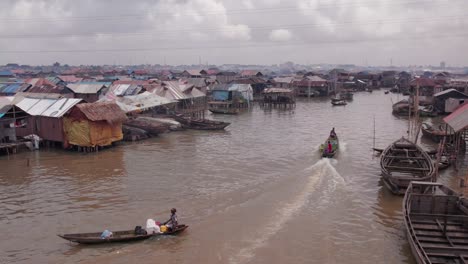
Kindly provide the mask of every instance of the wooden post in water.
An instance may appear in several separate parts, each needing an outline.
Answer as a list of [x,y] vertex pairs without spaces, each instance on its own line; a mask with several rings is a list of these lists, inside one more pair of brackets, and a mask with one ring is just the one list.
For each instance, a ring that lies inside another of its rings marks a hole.
[[375,119],[375,115],[374,113],[373,119],[373,123],[374,127],[373,130],[373,149],[375,149],[375,145],[376,137],[375,139],[376,132],[376,128],[375,124],[376,126]]

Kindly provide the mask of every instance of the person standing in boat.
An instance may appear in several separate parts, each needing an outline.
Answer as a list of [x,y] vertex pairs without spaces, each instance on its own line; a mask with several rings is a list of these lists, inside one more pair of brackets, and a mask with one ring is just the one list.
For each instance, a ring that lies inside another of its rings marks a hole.
[[171,215],[169,220],[164,223],[169,229],[171,231],[175,230],[177,228],[178,224],[178,219],[176,214],[177,210],[174,208],[172,208],[171,211]]
[[328,153],[332,153],[333,149],[332,145],[330,141],[328,141],[327,152]]
[[336,135],[335,128],[333,127],[330,133],[330,137],[332,138],[336,138]]

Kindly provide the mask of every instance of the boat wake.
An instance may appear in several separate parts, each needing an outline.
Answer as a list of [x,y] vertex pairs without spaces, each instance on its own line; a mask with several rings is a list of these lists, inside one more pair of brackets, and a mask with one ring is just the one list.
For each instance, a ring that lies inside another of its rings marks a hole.
[[[321,183],[325,179],[327,179],[326,184],[331,186],[325,189],[325,193],[333,192],[337,184],[344,183],[344,178],[333,168],[331,159],[322,159],[304,170],[306,173],[310,172],[307,182],[297,195],[291,200],[280,205],[278,210],[273,214],[272,221],[263,226],[263,228],[250,239],[248,245],[240,250],[237,254],[230,258],[230,264],[236,264],[245,263],[251,260],[255,255],[255,251],[265,245],[269,239],[283,229],[291,218],[306,205],[312,193],[316,192]],[[332,179],[331,184],[328,183],[328,179]],[[325,194],[324,196],[329,196]]]
[[340,146],[339,144],[340,152],[346,152],[348,144],[347,142],[340,141]]

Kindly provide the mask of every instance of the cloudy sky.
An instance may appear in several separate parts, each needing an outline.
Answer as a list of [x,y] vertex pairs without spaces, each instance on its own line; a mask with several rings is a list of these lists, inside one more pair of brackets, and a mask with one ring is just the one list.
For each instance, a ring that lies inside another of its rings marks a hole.
[[57,61],[74,65],[81,64],[196,64],[201,63],[220,64],[236,63],[247,64],[274,64],[292,61],[302,64],[321,63],[371,65],[438,65],[441,60],[452,66],[468,66],[468,21],[467,17],[468,1],[464,0],[226,0],[11,0],[0,0],[0,64],[12,62],[28,64],[50,64]]

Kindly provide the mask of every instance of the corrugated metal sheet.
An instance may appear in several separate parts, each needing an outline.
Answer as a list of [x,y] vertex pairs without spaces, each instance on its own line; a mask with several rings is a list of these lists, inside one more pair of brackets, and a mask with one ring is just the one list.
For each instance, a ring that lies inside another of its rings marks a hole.
[[44,79],[46,79],[50,82],[56,85],[61,82],[63,81],[57,77],[47,77]]
[[67,83],[75,83],[79,82],[84,78],[80,78],[73,75],[62,75],[57,77],[59,78],[59,79]]
[[131,85],[129,84],[116,84],[118,85],[113,85],[110,87],[110,91],[111,91],[117,96],[123,96],[127,90]]
[[72,84],[68,84],[67,87],[75,93],[86,94],[95,94],[105,87],[103,84],[86,84],[78,83],[74,83]]
[[31,85],[30,84],[20,83],[15,83],[11,84],[8,84],[0,88],[0,93],[9,94],[15,94],[19,92],[23,92],[28,89]]
[[0,71],[0,77],[6,77],[13,76],[13,73],[10,71]]
[[141,87],[136,85],[130,85],[126,91],[125,94],[127,96],[135,95],[139,93],[141,91]]
[[61,117],[70,109],[81,101],[81,99],[70,98],[52,99],[25,98],[16,104],[16,106],[20,108],[27,113],[33,116],[60,117]]
[[264,89],[263,93],[292,93],[292,90],[284,88],[268,88]]
[[100,84],[106,87],[110,87],[112,84],[112,82],[108,82],[92,81],[81,81],[80,84]]
[[434,93],[434,97],[437,97],[450,94],[454,94],[452,95],[457,98],[461,98],[468,97],[468,95],[465,95],[464,93],[457,91],[459,90],[453,89],[449,89],[447,90],[446,90],[439,92],[435,94]]
[[287,84],[291,83],[294,79],[294,77],[276,77],[278,78],[274,78],[273,80],[278,83],[287,83]]
[[[167,88],[167,90],[173,98],[173,99],[180,100],[188,99],[189,97],[185,95],[180,87],[179,82],[177,81],[167,81],[169,82],[164,82],[165,88]],[[171,98],[166,97],[166,98],[171,99]]]
[[170,104],[176,102],[176,101],[165,98],[148,92],[144,92],[144,93],[132,96],[119,97],[115,101],[120,108],[126,113],[139,110],[143,110],[159,106],[164,105]]
[[55,117],[60,117],[64,115],[70,109],[81,101],[81,99],[62,98],[58,100],[44,111],[41,115],[42,116]]
[[459,132],[464,129],[468,127],[468,103],[466,103],[463,105],[454,112],[448,116],[443,119],[447,124],[455,130],[455,132]]
[[11,97],[0,97],[0,118],[4,116],[12,107],[12,102],[13,98]]
[[245,100],[252,101],[253,99],[253,90],[251,85],[247,84],[231,84],[229,88],[229,91],[237,91],[241,93]]

